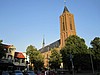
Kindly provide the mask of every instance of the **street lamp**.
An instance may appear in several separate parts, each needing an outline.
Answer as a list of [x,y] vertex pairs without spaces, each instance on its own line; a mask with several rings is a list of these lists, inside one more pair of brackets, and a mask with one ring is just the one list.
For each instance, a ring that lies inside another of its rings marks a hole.
[[72,54],[70,52],[70,60],[72,65],[72,69],[73,75],[74,75],[74,66],[72,58]]
[[[91,53],[90,52],[90,57],[92,69],[93,74],[94,74],[94,70],[93,61]],[[91,50],[90,47],[89,49]]]
[[94,68],[93,64],[92,55],[90,54],[91,63],[92,69],[93,75],[94,73]]

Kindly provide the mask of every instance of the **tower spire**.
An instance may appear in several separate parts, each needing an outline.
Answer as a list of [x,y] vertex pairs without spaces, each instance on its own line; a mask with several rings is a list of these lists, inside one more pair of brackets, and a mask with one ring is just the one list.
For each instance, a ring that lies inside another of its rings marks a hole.
[[42,47],[46,46],[45,45],[45,40],[43,35],[43,40]]
[[64,0],[64,7],[63,14],[65,11],[69,12],[69,11],[66,6],[66,0]]
[[65,45],[65,40],[71,35],[76,35],[76,31],[74,21],[74,15],[70,13],[68,9],[67,8],[66,4],[66,0],[62,0],[64,1],[64,8],[63,12],[60,17],[60,48],[64,47]]

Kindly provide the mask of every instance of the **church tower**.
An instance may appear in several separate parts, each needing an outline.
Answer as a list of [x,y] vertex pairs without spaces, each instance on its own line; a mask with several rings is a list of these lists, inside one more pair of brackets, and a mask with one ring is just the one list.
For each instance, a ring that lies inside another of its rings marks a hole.
[[65,45],[65,39],[69,37],[71,35],[76,35],[76,31],[74,21],[74,15],[70,13],[66,6],[64,6],[64,8],[63,12],[60,17],[60,48],[64,47]]

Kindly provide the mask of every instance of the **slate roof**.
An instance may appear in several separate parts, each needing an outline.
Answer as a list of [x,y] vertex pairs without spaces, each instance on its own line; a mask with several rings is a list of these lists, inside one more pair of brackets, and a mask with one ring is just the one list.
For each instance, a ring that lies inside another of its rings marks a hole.
[[63,14],[65,11],[69,12],[69,11],[65,5],[64,7]]
[[52,49],[55,48],[59,48],[60,44],[60,39],[48,45],[43,48],[42,48],[38,50],[42,53],[47,52],[47,51]]
[[12,45],[0,44],[0,49],[1,47],[6,48],[8,48]]

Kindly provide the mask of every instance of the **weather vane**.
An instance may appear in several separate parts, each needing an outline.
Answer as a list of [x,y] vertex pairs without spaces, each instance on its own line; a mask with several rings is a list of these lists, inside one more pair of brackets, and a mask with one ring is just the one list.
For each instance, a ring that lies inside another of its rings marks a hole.
[[64,0],[64,6],[66,6],[66,0]]

